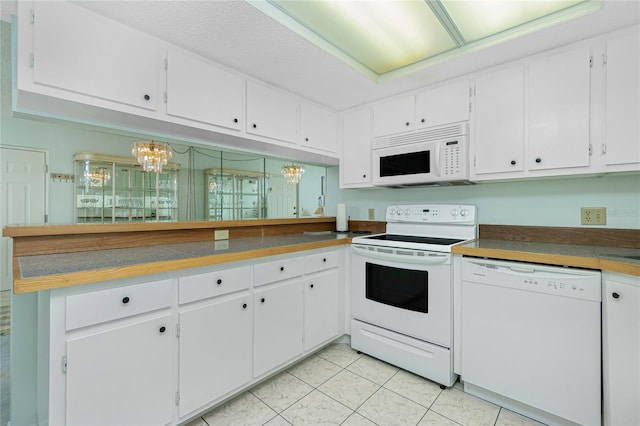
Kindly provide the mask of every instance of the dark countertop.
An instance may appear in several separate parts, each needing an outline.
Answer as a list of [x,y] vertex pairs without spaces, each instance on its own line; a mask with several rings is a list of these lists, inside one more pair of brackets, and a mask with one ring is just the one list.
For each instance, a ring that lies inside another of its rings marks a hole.
[[14,293],[22,293],[97,282],[108,280],[149,274],[149,271],[164,272],[288,253],[346,244],[350,243],[353,234],[329,232],[307,234],[302,233],[276,236],[245,238],[226,240],[162,245],[55,254],[24,256],[14,259]]

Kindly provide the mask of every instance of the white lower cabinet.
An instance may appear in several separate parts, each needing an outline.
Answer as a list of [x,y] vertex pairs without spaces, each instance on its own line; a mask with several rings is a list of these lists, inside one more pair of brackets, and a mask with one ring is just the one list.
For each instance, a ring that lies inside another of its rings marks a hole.
[[252,315],[251,296],[245,291],[243,294],[195,308],[187,309],[179,313],[179,382],[180,396],[179,413],[180,417],[187,415],[247,383],[251,380]]
[[612,273],[604,271],[603,276],[603,382],[603,422],[605,426],[630,425],[636,425],[640,424],[640,350],[640,277]]
[[39,293],[39,347],[46,355],[38,360],[38,415],[44,425],[176,425],[184,422],[242,391],[268,374],[274,373],[341,335],[345,330],[339,316],[344,315],[342,248],[320,249],[250,261],[245,261],[165,274],[166,278],[153,281],[132,278],[88,285],[63,288]]
[[302,281],[298,279],[292,282],[287,282],[254,292],[254,376],[258,377],[302,353],[303,349],[303,331],[302,320],[303,316]]
[[172,409],[174,401],[173,382],[173,357],[172,353],[174,330],[170,314],[160,317],[132,323],[67,340],[66,371],[66,425],[163,425],[172,423]]
[[339,274],[337,268],[327,272],[321,273],[306,279],[304,285],[304,310],[305,314],[304,329],[304,349],[307,350],[311,349],[338,335],[339,331],[339,304],[335,302],[339,299]]

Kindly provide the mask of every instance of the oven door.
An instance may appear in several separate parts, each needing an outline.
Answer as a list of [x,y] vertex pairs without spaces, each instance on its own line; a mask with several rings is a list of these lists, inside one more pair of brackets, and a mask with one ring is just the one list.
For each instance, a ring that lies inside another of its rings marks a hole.
[[448,348],[451,348],[452,323],[451,319],[452,307],[452,278],[451,255],[447,253],[357,245],[352,245],[352,318]]

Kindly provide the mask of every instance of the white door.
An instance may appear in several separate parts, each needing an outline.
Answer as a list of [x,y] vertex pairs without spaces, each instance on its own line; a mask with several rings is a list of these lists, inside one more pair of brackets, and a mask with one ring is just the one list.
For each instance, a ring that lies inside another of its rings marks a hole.
[[284,178],[277,176],[272,176],[269,180],[269,186],[267,196],[267,206],[268,218],[293,218],[297,217],[297,193],[298,185],[287,183]]
[[[34,151],[1,147],[0,155],[0,229],[9,224],[36,224],[45,222],[45,190],[46,162],[45,153],[41,151]],[[11,239],[3,236],[0,246],[0,260],[1,264],[0,289],[7,290],[11,288],[12,278],[11,247]]]

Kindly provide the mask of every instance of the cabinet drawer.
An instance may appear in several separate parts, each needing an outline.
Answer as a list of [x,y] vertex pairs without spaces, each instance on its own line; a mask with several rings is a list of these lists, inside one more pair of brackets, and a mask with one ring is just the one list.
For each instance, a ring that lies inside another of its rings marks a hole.
[[249,288],[251,283],[251,270],[250,266],[224,270],[189,276],[179,278],[179,304],[182,304],[211,297],[222,295]]
[[291,258],[254,265],[254,282],[255,286],[263,285],[303,275],[304,269],[304,264],[302,256],[295,258]]
[[99,323],[131,316],[164,308],[171,306],[172,300],[172,280],[158,281],[103,290],[82,294],[71,295],[66,297],[66,331]]
[[338,255],[337,251],[330,251],[306,256],[304,264],[305,264],[305,273],[307,274],[334,268],[338,266]]

